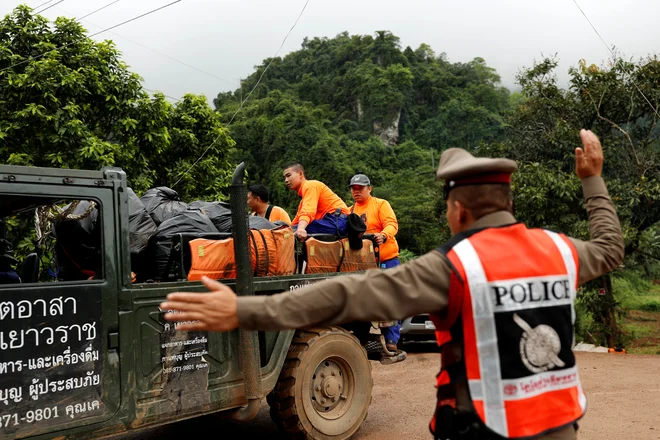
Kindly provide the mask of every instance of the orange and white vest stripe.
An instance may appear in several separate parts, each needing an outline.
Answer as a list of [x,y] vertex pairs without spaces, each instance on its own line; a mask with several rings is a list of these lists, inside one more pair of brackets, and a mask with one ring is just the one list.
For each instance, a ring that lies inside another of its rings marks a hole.
[[[579,378],[578,370],[573,352],[575,315],[574,302],[578,285],[579,264],[576,249],[564,235],[545,230],[528,228],[523,224],[518,223],[508,226],[480,230],[456,237],[439,249],[446,255],[453,267],[447,316],[431,316],[436,325],[438,342],[441,346],[450,341],[453,335],[462,334],[463,359],[451,366],[453,360],[443,352],[443,368],[438,376],[438,388],[456,381],[458,376],[467,381],[471,402],[478,419],[492,432],[504,438],[523,438],[534,437],[575,423],[586,412],[586,399]],[[438,407],[448,403],[441,400],[439,391]],[[434,431],[436,423],[435,417],[430,427]]]

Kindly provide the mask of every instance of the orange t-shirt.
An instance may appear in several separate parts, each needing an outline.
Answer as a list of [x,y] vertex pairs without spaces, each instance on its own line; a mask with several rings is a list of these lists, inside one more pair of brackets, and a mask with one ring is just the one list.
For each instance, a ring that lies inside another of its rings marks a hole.
[[316,220],[320,220],[325,214],[335,212],[336,208],[341,208],[342,213],[348,214],[349,210],[345,202],[338,196],[326,185],[320,181],[312,180],[305,180],[298,191],[298,195],[302,197],[296,215],[292,221],[292,225],[296,225],[302,220],[309,222]]
[[352,208],[354,213],[363,217],[367,227],[365,234],[381,233],[387,236],[387,241],[380,246],[380,261],[385,261],[399,256],[399,247],[395,237],[398,231],[398,222],[393,210],[388,201],[371,196],[365,203],[359,204],[355,204]]
[[[273,205],[269,205],[272,207],[271,211],[270,216],[267,220],[271,222],[282,221],[288,224],[291,224],[291,220],[287,212],[283,208]],[[252,213],[253,216],[258,216],[258,213]]]
[[272,208],[269,219],[267,219],[271,222],[280,221],[282,221],[288,224],[291,224],[291,220],[290,217],[286,211],[282,208],[278,206],[273,205]]

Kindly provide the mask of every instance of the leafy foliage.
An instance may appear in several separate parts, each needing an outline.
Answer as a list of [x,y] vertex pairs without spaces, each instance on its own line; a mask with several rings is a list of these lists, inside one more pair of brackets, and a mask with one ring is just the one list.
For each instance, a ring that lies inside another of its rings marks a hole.
[[[660,157],[660,63],[655,56],[634,63],[617,57],[601,68],[583,61],[570,69],[570,87],[561,89],[554,78],[557,61],[549,58],[521,71],[517,80],[523,90],[512,94],[500,84],[499,75],[480,57],[466,63],[453,63],[427,45],[402,48],[398,37],[385,30],[369,35],[340,34],[333,38],[305,38],[300,49],[280,58],[264,60],[235,92],[220,93],[214,100],[215,111],[208,106],[203,96],[187,95],[173,106],[159,93],[151,99],[141,86],[141,78],[129,70],[112,41],[96,42],[86,37],[84,29],[76,21],[60,17],[52,23],[21,5],[0,22],[0,163],[94,169],[109,165],[124,167],[137,194],[155,185],[175,185],[183,199],[224,199],[232,164],[245,160],[250,180],[268,185],[274,202],[294,212],[300,199],[283,185],[282,165],[293,160],[303,163],[309,178],[322,180],[350,203],[349,178],[356,173],[367,173],[374,185],[373,195],[389,200],[399,218],[401,259],[406,261],[439,245],[451,235],[441,214],[443,203],[434,173],[442,150],[461,146],[479,156],[508,156],[521,165],[513,180],[516,215],[529,225],[561,231],[578,238],[590,238],[580,183],[572,169],[580,128],[592,129],[603,142],[606,160],[604,176],[620,217],[626,243],[625,269],[587,285],[577,304],[579,332],[598,342],[606,339],[611,346],[626,339],[615,324],[626,291],[644,288],[626,279],[633,269],[637,277],[656,278],[660,275]],[[241,107],[230,128],[222,124]],[[607,295],[597,295],[596,288],[605,288]],[[270,60],[269,70],[256,86]]]
[[[579,132],[581,128],[591,129],[601,140],[605,156],[604,177],[620,218],[626,244],[626,268],[641,268],[649,275],[657,270],[658,251],[657,226],[660,219],[660,117],[657,109],[660,104],[660,62],[654,57],[632,63],[617,57],[606,66],[587,65],[584,60],[568,71],[571,77],[569,89],[558,88],[553,72],[558,62],[549,58],[520,73],[518,80],[522,88],[522,96],[508,120],[507,140],[499,145],[491,145],[483,150],[487,154],[503,154],[520,162],[520,170],[514,178],[515,205],[519,217],[530,225],[559,230],[577,238],[589,239],[589,231],[580,183],[574,173],[574,149],[580,145]],[[588,294],[583,302],[591,313],[598,331],[611,347],[623,338],[616,324],[616,314],[620,312],[620,300],[612,291],[612,280],[607,276],[591,283],[587,289],[605,288],[607,295]]]
[[402,247],[416,253],[423,253],[439,245],[449,234],[439,221],[439,193],[434,173],[441,150],[456,146],[475,148],[481,142],[500,140],[505,123],[503,116],[509,108],[509,92],[499,85],[499,77],[480,57],[468,63],[450,63],[444,55],[436,56],[427,44],[414,51],[410,48],[401,49],[398,37],[386,31],[378,31],[372,36],[341,34],[333,38],[305,39],[300,50],[274,60],[247,103],[242,101],[257,83],[269,59],[243,82],[241,88],[232,93],[220,93],[214,101],[216,108],[225,114],[233,114],[243,102],[242,110],[231,124],[231,134],[238,144],[231,161],[246,161],[251,180],[268,185],[274,202],[294,212],[300,198],[285,188],[282,177],[282,166],[289,161],[301,161],[309,178],[322,180],[347,201],[351,201],[348,182],[354,173],[367,173],[374,185],[373,195],[389,200],[399,220],[400,230],[397,239]]
[[[138,193],[156,185],[173,185],[182,175],[181,186],[176,188],[183,198],[203,197],[222,198],[230,169],[227,155],[234,144],[221,122],[221,115],[211,109],[203,96],[187,95],[175,105],[169,104],[161,93],[151,99],[141,86],[141,78],[130,71],[111,41],[98,42],[86,37],[84,28],[75,20],[59,17],[52,23],[41,16],[32,14],[29,7],[21,5],[0,22],[0,162],[9,164],[91,169],[98,169],[104,166],[120,166],[126,171],[131,185]],[[188,175],[184,173],[210,144],[207,154]]]

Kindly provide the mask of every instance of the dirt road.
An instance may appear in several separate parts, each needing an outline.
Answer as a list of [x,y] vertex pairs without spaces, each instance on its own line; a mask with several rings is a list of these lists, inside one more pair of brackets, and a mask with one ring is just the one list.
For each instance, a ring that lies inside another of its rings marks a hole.
[[[605,440],[614,439],[637,440],[660,440],[660,356],[577,353],[578,363],[589,406],[587,414],[580,424],[579,440]],[[360,430],[353,438],[359,440],[431,439],[427,426],[431,416],[435,398],[433,384],[439,365],[439,355],[435,353],[411,353],[405,362],[387,366],[374,363],[374,383],[373,400],[368,417]],[[121,440],[136,439],[184,439],[207,430],[224,439],[262,438],[276,440],[283,440],[270,420],[265,402],[257,419],[245,424],[223,421],[211,416],[191,421],[187,421],[128,436],[121,436]]]

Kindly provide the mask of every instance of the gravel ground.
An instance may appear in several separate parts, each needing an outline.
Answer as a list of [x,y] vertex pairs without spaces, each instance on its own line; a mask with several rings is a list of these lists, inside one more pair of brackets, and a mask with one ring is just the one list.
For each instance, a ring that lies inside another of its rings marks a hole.
[[[660,356],[648,355],[624,355],[589,353],[576,353],[582,381],[588,400],[588,412],[580,423],[579,440],[625,439],[630,440],[660,440]],[[360,440],[431,439],[428,424],[433,411],[435,396],[433,384],[439,367],[439,354],[423,352],[432,347],[424,344],[408,348],[409,356],[406,361],[387,366],[373,362],[374,381],[373,400],[367,419],[353,439]],[[264,401],[258,417],[249,423],[222,421],[213,416],[209,416],[164,426],[146,431],[113,438],[113,440],[154,439],[186,439],[193,435],[197,438],[212,438],[235,439],[258,438],[277,440],[285,440],[277,431],[268,414],[268,407]],[[202,436],[206,432],[214,434]]]

